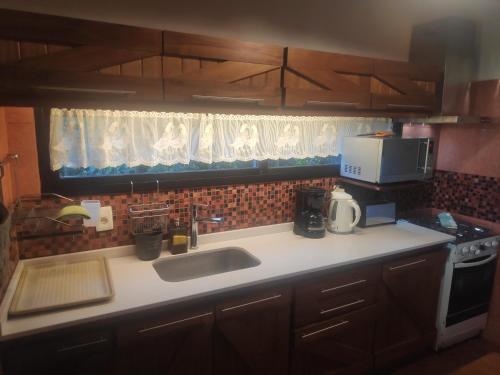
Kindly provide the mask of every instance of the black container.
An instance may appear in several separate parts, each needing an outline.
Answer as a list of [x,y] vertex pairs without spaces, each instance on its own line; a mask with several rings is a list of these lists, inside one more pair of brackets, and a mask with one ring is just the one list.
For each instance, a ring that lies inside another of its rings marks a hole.
[[156,231],[158,232],[135,234],[136,249],[136,253],[137,257],[141,260],[153,260],[159,257],[161,252],[162,248],[163,233],[160,231]]

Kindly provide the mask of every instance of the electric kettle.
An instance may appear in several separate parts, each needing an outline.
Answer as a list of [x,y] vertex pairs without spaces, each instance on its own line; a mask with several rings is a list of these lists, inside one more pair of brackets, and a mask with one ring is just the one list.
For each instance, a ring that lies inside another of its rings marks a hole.
[[351,195],[345,193],[344,189],[338,188],[331,192],[331,200],[328,213],[327,229],[331,232],[336,233],[351,233],[353,229],[358,223],[361,217],[361,211],[357,202],[353,200]]

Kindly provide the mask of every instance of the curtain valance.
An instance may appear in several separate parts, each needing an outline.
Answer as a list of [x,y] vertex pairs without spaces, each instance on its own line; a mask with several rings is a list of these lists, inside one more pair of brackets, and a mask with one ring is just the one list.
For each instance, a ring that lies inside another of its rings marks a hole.
[[50,120],[50,147],[51,169],[57,170],[63,167],[79,168],[92,166],[96,168],[115,167],[122,165],[133,167],[140,165],[144,166],[187,164],[192,160],[206,163],[274,159],[282,159],[335,156],[341,153],[341,141],[344,136],[375,132],[390,129],[391,119],[381,118],[245,115],[233,115],[124,111],[67,109],[52,109]]

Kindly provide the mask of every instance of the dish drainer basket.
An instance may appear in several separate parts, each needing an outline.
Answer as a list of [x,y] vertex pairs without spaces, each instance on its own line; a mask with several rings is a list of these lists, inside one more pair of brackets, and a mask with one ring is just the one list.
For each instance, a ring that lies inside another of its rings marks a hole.
[[170,209],[168,204],[163,202],[161,203],[153,203],[129,205],[128,212],[129,216],[131,233],[135,235],[140,234],[144,234],[162,232],[164,231],[167,225],[169,212]]
[[166,228],[168,221],[169,205],[165,203],[149,203],[147,204],[138,204],[129,206],[129,215],[131,231],[134,235],[136,244],[136,253],[139,259],[144,260],[152,260],[158,258],[160,255],[162,247],[163,234]]

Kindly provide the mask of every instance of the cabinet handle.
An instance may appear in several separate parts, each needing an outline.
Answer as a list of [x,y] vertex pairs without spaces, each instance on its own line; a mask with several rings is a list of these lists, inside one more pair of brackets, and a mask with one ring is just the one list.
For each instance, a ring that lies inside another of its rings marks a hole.
[[81,88],[75,87],[51,86],[36,86],[33,88],[41,90],[73,92],[89,93],[106,94],[129,95],[136,94],[137,92],[133,90],[106,89]]
[[212,315],[214,313],[210,312],[206,313],[174,321],[159,325],[142,329],[137,331],[140,334],[147,333],[147,332],[159,329],[177,324],[196,319]]
[[349,320],[345,320],[341,322],[324,328],[319,330],[308,333],[301,336],[302,339],[318,334],[322,332],[330,330],[344,325],[349,324]]
[[336,290],[355,285],[361,284],[366,282],[368,280],[364,279],[362,279],[360,280],[346,284],[321,290],[321,293],[327,293]]
[[386,106],[389,108],[399,108],[418,109],[425,109],[429,107],[428,105],[420,105],[402,104],[387,104]]
[[333,311],[340,310],[344,308],[359,304],[365,302],[365,299],[360,299],[353,302],[336,307],[324,310],[321,310],[320,314],[325,314],[329,313]]
[[230,97],[221,96],[199,95],[192,95],[192,99],[205,100],[219,101],[226,102],[230,102],[251,103],[257,103],[262,102],[265,100],[261,98],[260,98]]
[[328,102],[322,101],[308,100],[307,99],[306,104],[311,105],[334,106],[351,107],[354,107],[360,103],[352,102]]
[[225,312],[237,309],[256,304],[272,300],[277,299],[282,297],[282,295],[280,294],[257,300],[242,304],[224,308],[220,311]]
[[106,338],[102,337],[98,339],[90,342],[79,344],[67,347],[64,347],[57,349],[57,353],[61,353],[70,351],[87,347],[104,343],[105,343],[109,340]]
[[405,264],[397,266],[391,267],[389,267],[390,272],[391,271],[399,269],[408,267],[414,265],[422,263],[428,261],[425,259],[421,259],[419,260]]

